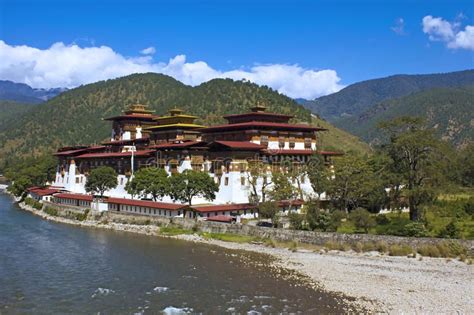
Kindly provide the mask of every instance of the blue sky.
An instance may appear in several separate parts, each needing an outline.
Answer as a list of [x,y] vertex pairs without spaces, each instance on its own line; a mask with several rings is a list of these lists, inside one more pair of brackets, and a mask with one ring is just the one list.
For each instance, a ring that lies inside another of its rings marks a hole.
[[[22,45],[41,50],[48,50],[54,43],[61,42],[66,46],[76,44],[79,48],[106,46],[125,59],[148,58],[139,63],[165,63],[179,55],[187,56],[183,64],[201,61],[220,74],[237,70],[251,72],[256,65],[298,65],[301,71],[311,70],[310,77],[319,70],[328,69],[334,71],[339,79],[329,78],[334,86],[328,86],[314,93],[290,92],[291,96],[316,96],[358,81],[402,73],[428,73],[453,71],[474,68],[474,52],[469,43],[453,44],[456,34],[474,23],[474,5],[468,1],[12,1],[0,0],[0,39],[9,47]],[[423,19],[426,15],[451,24],[454,34],[449,38],[443,37],[436,25],[424,32]],[[29,78],[26,82],[35,85],[54,84]],[[0,78],[18,79],[0,68]],[[267,83],[260,74],[248,78],[259,83]],[[146,47],[155,47],[156,53],[139,54]],[[188,82],[183,78],[184,83],[197,84],[208,74]],[[72,79],[65,85],[74,85],[81,80]],[[280,87],[283,83],[277,82],[274,87],[285,93]],[[274,80],[267,80],[271,87]]]

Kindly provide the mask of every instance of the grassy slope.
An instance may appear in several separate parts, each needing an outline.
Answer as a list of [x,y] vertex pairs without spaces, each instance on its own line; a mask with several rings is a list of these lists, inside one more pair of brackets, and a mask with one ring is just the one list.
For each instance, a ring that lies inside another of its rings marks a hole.
[[328,129],[328,132],[321,132],[319,137],[320,147],[324,150],[334,150],[346,152],[352,151],[361,154],[366,154],[371,152],[371,149],[369,145],[361,140],[357,137],[343,130],[338,128],[324,120],[314,116],[312,118],[312,124]]

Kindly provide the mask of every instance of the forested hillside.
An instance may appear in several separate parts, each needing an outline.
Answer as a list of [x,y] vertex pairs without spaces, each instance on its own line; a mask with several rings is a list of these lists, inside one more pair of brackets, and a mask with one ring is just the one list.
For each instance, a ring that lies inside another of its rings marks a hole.
[[310,101],[300,101],[304,106],[313,112],[342,128],[347,129],[344,121],[337,120],[350,116],[357,116],[380,102],[390,99],[399,98],[414,93],[431,89],[438,87],[457,87],[474,84],[474,70],[466,70],[457,72],[437,74],[417,75],[396,75],[379,79],[365,81],[353,84],[336,93]]
[[[110,123],[102,120],[103,118],[116,115],[130,105],[136,103],[148,104],[158,115],[163,114],[173,107],[179,107],[190,113],[201,117],[199,122],[205,124],[223,123],[222,115],[245,112],[258,101],[264,101],[271,111],[295,115],[295,120],[303,122],[311,122],[311,115],[309,111],[291,99],[268,88],[245,82],[226,79],[216,79],[195,87],[187,86],[168,76],[148,73],[150,74],[137,74],[117,79],[104,81],[80,87],[63,93],[47,102],[37,106],[10,124],[0,125],[0,162],[6,158],[35,155],[52,151],[63,145],[88,144],[102,141],[108,137],[111,129]],[[330,146],[343,149],[337,142]],[[339,131],[341,135],[346,133]]]
[[357,116],[347,118],[340,121],[340,125],[344,125],[346,130],[372,143],[380,142],[381,138],[381,134],[377,127],[380,122],[385,121],[402,116],[410,116],[421,117],[426,119],[428,127],[433,128],[437,136],[442,139],[452,143],[457,146],[463,146],[474,140],[474,85],[458,88],[437,88],[413,94],[408,96],[379,103],[365,112]]
[[23,115],[28,111],[34,108],[35,105],[31,104],[22,103],[11,101],[0,100],[0,129],[4,129],[6,128],[13,127],[17,119]]

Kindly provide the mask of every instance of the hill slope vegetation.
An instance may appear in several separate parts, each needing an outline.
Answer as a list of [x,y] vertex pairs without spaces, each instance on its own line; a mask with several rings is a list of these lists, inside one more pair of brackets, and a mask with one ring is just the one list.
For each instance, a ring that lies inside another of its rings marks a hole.
[[440,87],[459,87],[474,84],[474,70],[467,70],[463,71],[438,74],[416,75],[396,75],[384,78],[365,81],[353,84],[336,93],[318,98],[312,101],[300,101],[303,105],[314,113],[324,118],[342,128],[346,127],[344,122],[338,122],[339,119],[351,116],[356,116],[364,112],[373,106],[383,101],[401,97],[418,92]]
[[450,142],[459,147],[473,142],[474,138],[474,85],[469,86],[456,88],[437,88],[417,93],[400,98],[382,102],[376,105],[359,115],[343,119],[339,121],[339,125],[344,126],[346,130],[354,134],[371,143],[378,143],[381,139],[381,134],[377,127],[380,122],[403,116],[414,116],[426,119],[428,127],[436,129],[435,134],[440,138]]

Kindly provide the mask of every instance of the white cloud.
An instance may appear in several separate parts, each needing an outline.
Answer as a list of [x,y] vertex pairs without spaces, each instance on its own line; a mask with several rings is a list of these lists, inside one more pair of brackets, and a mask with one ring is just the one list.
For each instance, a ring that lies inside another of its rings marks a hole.
[[[81,47],[75,44],[69,45],[59,42],[46,49],[40,49],[23,45],[17,46],[9,45],[0,39],[0,79],[25,83],[35,87],[49,88],[54,87],[65,87],[72,88],[80,85],[123,76],[134,73],[154,72],[169,75],[186,84],[196,85],[215,78],[231,78],[236,80],[245,79],[260,85],[267,85],[290,97],[311,99],[336,92],[343,87],[335,70],[316,70],[303,68],[298,65],[274,64],[252,66],[250,69],[238,69],[227,71],[221,71],[213,68],[203,61],[187,62],[185,55],[178,55],[167,62],[155,62],[150,55],[127,57],[116,52],[111,48],[106,46],[94,47]],[[154,47],[150,47],[142,51],[142,55],[146,50]]]
[[439,17],[435,17],[428,15],[423,18],[422,23],[424,33],[429,35],[429,41],[440,41],[445,42],[448,48],[453,49],[461,49],[474,50],[474,25],[466,25],[463,31],[461,28],[461,23],[459,22],[462,18],[458,18],[456,22],[449,22]]
[[391,30],[398,35],[405,35],[405,29],[404,31],[405,24],[404,19],[400,17],[395,21],[395,25],[391,27]]
[[149,47],[144,49],[140,51],[141,54],[146,55],[152,55],[156,53],[156,51],[155,47],[151,46]]

